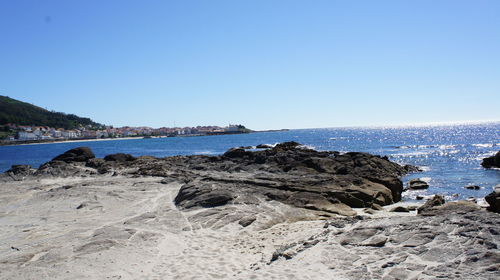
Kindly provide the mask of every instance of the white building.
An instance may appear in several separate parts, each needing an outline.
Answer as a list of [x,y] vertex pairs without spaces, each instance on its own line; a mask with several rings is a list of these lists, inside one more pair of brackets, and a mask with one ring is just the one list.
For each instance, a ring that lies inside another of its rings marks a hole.
[[77,135],[76,131],[70,130],[65,130],[67,131],[62,131],[62,137],[70,139],[68,138],[76,138],[78,137],[78,133]]
[[16,137],[19,140],[35,140],[39,138],[32,132],[22,131],[18,131]]

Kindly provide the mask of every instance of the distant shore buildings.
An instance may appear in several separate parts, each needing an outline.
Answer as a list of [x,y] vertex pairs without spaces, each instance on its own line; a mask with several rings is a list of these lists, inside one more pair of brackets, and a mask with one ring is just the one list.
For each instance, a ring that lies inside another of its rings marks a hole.
[[207,135],[228,134],[247,133],[251,131],[241,125],[230,125],[226,127],[212,126],[182,127],[175,127],[171,128],[163,127],[159,128],[143,127],[130,127],[128,126],[116,128],[108,126],[103,129],[94,129],[91,127],[81,127],[77,129],[67,130],[61,128],[57,128],[42,126],[24,126],[12,124],[5,125],[11,130],[17,133],[5,140],[14,141],[27,141],[50,140],[88,139],[116,138],[129,137],[164,136],[168,137],[181,136],[200,136]]

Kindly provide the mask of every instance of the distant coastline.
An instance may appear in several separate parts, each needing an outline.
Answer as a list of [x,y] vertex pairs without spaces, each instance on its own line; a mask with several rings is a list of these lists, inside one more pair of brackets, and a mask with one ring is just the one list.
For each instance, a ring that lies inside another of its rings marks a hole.
[[268,130],[245,132],[217,132],[205,134],[192,134],[169,136],[138,136],[126,137],[104,138],[82,138],[62,139],[28,140],[6,140],[0,141],[0,146],[10,146],[33,145],[44,144],[67,143],[89,142],[100,141],[127,140],[150,139],[163,138],[186,137],[214,136],[221,135],[225,135],[244,134],[253,133],[276,132],[287,131],[290,129],[280,129],[276,130]]

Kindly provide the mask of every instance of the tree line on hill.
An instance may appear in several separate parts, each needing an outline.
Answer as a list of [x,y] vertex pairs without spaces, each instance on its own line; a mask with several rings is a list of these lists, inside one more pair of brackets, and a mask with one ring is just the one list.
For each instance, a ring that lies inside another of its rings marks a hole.
[[49,111],[43,108],[5,96],[0,96],[0,125],[4,126],[8,124],[35,126],[45,126],[57,128],[72,129],[80,127],[91,127],[96,129],[104,127],[104,125],[95,122],[88,118],[84,118],[71,114],[66,114],[61,112]]

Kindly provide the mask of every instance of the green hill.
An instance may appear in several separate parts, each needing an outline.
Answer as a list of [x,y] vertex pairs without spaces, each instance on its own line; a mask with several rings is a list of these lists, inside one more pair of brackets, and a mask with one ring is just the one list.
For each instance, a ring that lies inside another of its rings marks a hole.
[[4,96],[0,96],[0,126],[5,125],[9,123],[19,125],[47,126],[57,128],[72,129],[84,126],[90,126],[94,128],[102,127],[103,125],[95,122],[88,118],[84,118],[71,114],[67,114],[59,112],[49,111],[40,107]]

